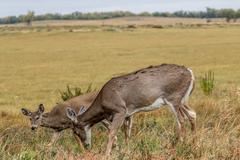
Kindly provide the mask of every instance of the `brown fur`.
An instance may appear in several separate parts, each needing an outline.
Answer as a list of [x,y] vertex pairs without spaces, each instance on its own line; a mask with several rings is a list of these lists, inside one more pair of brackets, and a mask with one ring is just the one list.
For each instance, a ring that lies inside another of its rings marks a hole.
[[112,124],[110,129],[108,145],[107,146],[106,154],[109,155],[112,147],[113,139],[118,129],[123,123],[124,119],[130,116],[126,113],[131,113],[135,110],[140,109],[153,103],[159,98],[163,99],[165,104],[171,104],[178,121],[179,133],[181,132],[183,120],[184,117],[182,115],[189,112],[182,112],[182,98],[186,95],[192,81],[193,81],[191,72],[187,68],[183,66],[179,66],[174,64],[163,64],[158,66],[152,66],[138,70],[129,74],[113,78],[106,83],[101,90],[95,100],[92,104],[87,111],[80,116],[78,116],[78,123],[76,125],[78,128],[84,130],[85,126],[92,126],[100,121],[104,119],[112,119]]
[[72,123],[71,120],[68,119],[66,115],[66,111],[67,107],[69,107],[73,109],[78,113],[80,108],[83,106],[84,107],[87,109],[92,103],[96,97],[98,93],[99,92],[92,92],[83,95],[72,98],[62,103],[58,104],[52,108],[52,109],[50,112],[46,113],[43,114],[43,118],[42,121],[41,126],[45,127],[49,127],[60,131],[61,130],[66,129],[72,127]]

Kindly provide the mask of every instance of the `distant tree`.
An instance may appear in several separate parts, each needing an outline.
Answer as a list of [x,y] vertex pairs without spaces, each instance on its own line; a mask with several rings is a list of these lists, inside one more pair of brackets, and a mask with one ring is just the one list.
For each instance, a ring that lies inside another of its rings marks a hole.
[[139,16],[148,17],[152,16],[152,14],[148,12],[141,12],[139,15]]
[[172,14],[176,17],[184,17],[185,16],[185,12],[183,11],[177,11]]
[[18,22],[18,18],[15,16],[7,16],[9,17],[5,17],[3,21],[5,22],[3,23],[12,24],[17,23]]
[[236,17],[239,18],[240,18],[240,10],[239,8],[236,12]]
[[28,13],[27,14],[22,16],[22,22],[24,22],[29,26],[31,26],[31,24],[34,19],[34,13],[35,15],[34,11],[28,11]]
[[150,17],[152,16],[157,17],[178,17],[183,18],[181,17],[190,18],[205,18],[209,21],[211,21],[211,18],[226,18],[227,23],[228,22],[233,19],[235,22],[239,17],[240,19],[240,8],[239,10],[227,9],[216,9],[207,7],[205,11],[178,11],[171,13],[173,12],[155,12],[151,13],[147,12],[137,13],[133,13],[128,11],[124,11],[102,12],[95,12],[85,13],[79,12],[77,11],[72,13],[66,14],[52,13],[48,13],[41,15],[35,15],[33,11],[29,11],[26,15],[3,17],[5,18],[0,18],[0,24],[10,24],[14,23],[23,22],[27,23],[27,25],[31,25],[32,21],[35,20],[39,21],[44,20],[78,20],[103,19],[107,19],[121,17],[139,16]]
[[235,18],[235,11],[232,9],[224,9],[223,13],[224,11],[224,15],[225,17],[227,22],[230,22],[230,20]]
[[191,11],[193,12],[188,12],[188,16],[186,17],[193,18],[199,18],[199,16],[198,12],[195,12]]
[[169,12],[162,12],[161,15],[163,17],[172,17],[173,15]]
[[212,8],[207,7],[206,10],[207,18],[217,18],[217,10]]
[[157,17],[161,16],[160,15],[160,12],[154,12],[153,11],[152,16]]
[[235,13],[234,23],[235,22],[236,22],[238,18],[239,20],[240,16],[240,9],[238,9]]

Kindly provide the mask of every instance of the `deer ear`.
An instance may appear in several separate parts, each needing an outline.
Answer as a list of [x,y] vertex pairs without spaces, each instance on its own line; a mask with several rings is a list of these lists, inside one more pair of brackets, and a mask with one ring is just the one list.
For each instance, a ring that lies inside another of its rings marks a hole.
[[87,110],[85,106],[81,106],[79,111],[78,114],[79,115],[81,115]]
[[40,104],[38,109],[38,113],[40,113],[40,114],[44,112],[44,105],[42,104]]
[[68,107],[67,106],[66,113],[68,118],[74,122],[77,123],[77,114],[76,113],[72,108]]
[[32,112],[24,108],[22,108],[21,111],[23,114],[23,115],[27,116],[31,116],[32,114]]

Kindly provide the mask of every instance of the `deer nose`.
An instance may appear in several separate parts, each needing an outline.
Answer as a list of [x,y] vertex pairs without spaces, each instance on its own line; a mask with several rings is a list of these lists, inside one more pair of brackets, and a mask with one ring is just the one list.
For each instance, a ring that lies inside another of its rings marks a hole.
[[31,129],[33,132],[37,127],[36,126],[32,126]]
[[87,149],[87,150],[91,149],[91,144],[84,144],[85,149]]

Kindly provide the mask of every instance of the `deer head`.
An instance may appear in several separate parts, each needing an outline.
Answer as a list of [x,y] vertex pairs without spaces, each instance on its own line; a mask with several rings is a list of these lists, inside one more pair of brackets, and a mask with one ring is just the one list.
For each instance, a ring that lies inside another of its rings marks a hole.
[[80,138],[82,143],[83,143],[85,148],[91,148],[91,131],[89,127],[88,126],[84,126],[78,123],[78,119],[77,117],[81,115],[86,111],[86,107],[82,106],[79,111],[78,114],[71,108],[69,106],[66,110],[66,113],[68,118],[73,122],[73,127],[74,125],[73,129],[74,133]]
[[31,129],[34,130],[41,124],[42,115],[44,111],[44,107],[43,104],[40,104],[37,111],[33,112],[30,111],[30,110],[23,108],[22,107],[21,111],[23,114],[24,115],[29,117],[31,124]]

